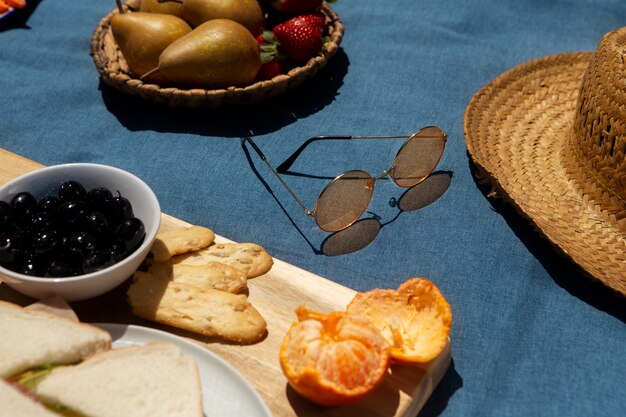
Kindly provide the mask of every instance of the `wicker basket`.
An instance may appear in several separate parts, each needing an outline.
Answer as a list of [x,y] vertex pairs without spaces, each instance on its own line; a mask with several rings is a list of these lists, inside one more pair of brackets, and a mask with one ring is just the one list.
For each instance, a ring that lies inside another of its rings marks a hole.
[[[174,107],[207,108],[216,108],[249,105],[270,98],[297,87],[317,74],[337,51],[344,32],[343,24],[336,13],[324,2],[321,11],[326,15],[329,40],[325,45],[322,55],[310,59],[306,65],[292,69],[287,73],[266,81],[260,81],[245,87],[231,87],[224,89],[209,90],[201,89],[163,88],[157,85],[145,83],[131,73],[112,35],[110,28],[111,17],[118,12],[117,8],[102,19],[93,34],[91,41],[91,55],[103,81],[123,92],[154,102]],[[128,10],[138,10],[141,0],[128,0],[123,6]]]

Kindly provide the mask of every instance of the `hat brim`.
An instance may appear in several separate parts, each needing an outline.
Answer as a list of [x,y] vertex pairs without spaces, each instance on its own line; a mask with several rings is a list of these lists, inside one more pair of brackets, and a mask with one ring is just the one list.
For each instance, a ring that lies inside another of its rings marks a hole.
[[562,150],[570,145],[570,135],[582,79],[593,53],[581,52],[554,55],[529,61],[509,70],[485,86],[472,98],[465,112],[464,127],[467,148],[482,180],[490,182],[496,194],[510,203],[538,229],[544,236],[590,275],[626,296],[626,236],[614,219],[585,197],[580,186],[567,176]]

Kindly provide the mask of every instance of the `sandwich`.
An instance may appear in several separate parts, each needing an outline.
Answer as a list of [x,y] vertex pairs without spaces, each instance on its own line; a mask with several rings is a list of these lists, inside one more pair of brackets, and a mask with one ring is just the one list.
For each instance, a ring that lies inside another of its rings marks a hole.
[[98,352],[110,350],[112,341],[109,333],[97,327],[44,311],[26,309],[8,302],[0,301],[0,378],[4,378],[16,380],[25,378],[40,368],[47,369],[53,366],[77,363]]
[[203,417],[202,389],[197,365],[191,357],[184,355],[177,345],[170,343],[151,343],[113,348],[110,334],[100,328],[45,311],[25,308],[0,300],[0,417],[107,417],[131,416],[136,417]]
[[31,396],[24,390],[13,384],[9,383],[0,377],[0,417],[59,417],[59,415],[49,410],[40,402]]
[[191,357],[184,355],[178,346],[171,343],[149,343],[144,345],[131,345],[98,353],[78,364],[55,367],[27,388],[16,382],[10,383],[0,378],[0,417],[101,417],[131,416],[136,417],[204,417],[200,377],[196,364]]
[[132,345],[101,352],[76,365],[56,367],[33,387],[33,393],[54,410],[70,410],[72,414],[87,417],[118,417],[122,416],[145,417],[203,417],[202,391],[198,369],[192,358],[183,354],[178,346],[171,343],[149,343],[144,345]]

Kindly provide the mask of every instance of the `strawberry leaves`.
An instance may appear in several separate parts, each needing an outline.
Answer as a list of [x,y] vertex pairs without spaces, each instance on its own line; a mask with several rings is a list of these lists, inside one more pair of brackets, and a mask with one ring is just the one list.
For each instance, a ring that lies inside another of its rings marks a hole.
[[256,37],[257,42],[259,45],[261,61],[262,63],[256,78],[259,80],[268,80],[283,73],[281,63],[288,57],[279,49],[279,45],[275,38],[274,34],[270,31],[266,30]]

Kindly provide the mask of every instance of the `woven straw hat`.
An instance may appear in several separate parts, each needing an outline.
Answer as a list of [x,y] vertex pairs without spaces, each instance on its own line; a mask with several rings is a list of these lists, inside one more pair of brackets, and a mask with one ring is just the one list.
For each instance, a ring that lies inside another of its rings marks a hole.
[[504,73],[484,87],[473,97],[466,110],[464,126],[468,151],[477,168],[479,179],[487,181],[494,187],[494,193],[515,206],[552,244],[560,249],[589,274],[626,296],[626,27],[604,35],[595,51],[554,55],[526,62]]

